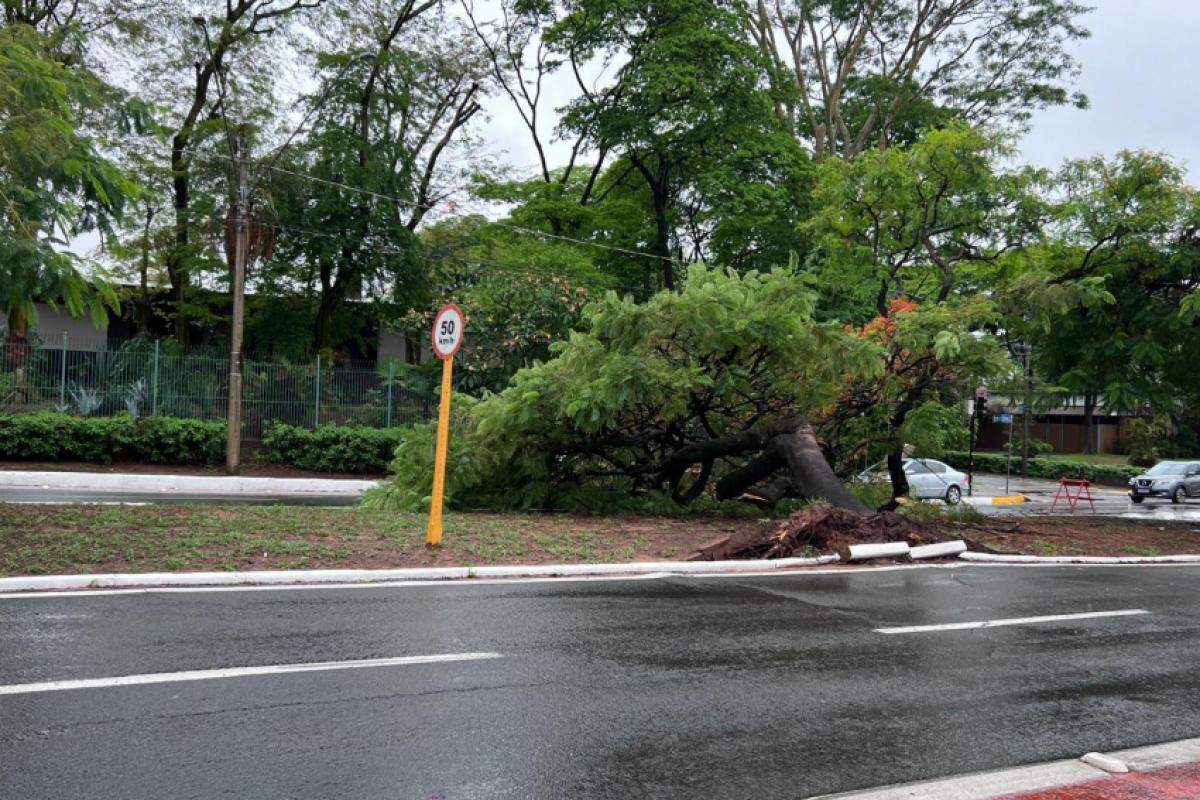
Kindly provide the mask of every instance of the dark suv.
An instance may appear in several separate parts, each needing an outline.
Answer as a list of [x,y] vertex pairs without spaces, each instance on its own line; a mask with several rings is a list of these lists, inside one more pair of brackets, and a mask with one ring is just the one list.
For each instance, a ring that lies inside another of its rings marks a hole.
[[1130,497],[1133,503],[1140,503],[1148,497],[1170,498],[1176,504],[1182,503],[1189,497],[1200,497],[1200,462],[1178,461],[1162,461],[1144,473],[1130,480]]

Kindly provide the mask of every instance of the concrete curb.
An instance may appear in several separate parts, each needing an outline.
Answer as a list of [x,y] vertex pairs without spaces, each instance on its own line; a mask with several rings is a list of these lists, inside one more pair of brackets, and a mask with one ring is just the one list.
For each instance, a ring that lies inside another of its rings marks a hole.
[[1023,494],[1016,494],[1005,496],[983,496],[963,497],[962,502],[966,505],[975,506],[998,505],[1016,505],[1029,502],[1027,497]]
[[1148,771],[1200,761],[1200,739],[1189,739],[1146,747],[1102,753],[1090,753],[1079,759],[1069,759],[885,787],[820,796],[810,800],[947,800],[990,800],[1037,791],[1074,787],[1082,783],[1109,777],[1111,773],[1092,761],[1115,762],[1135,771]]
[[761,561],[663,562],[647,562],[620,564],[567,564],[393,569],[387,570],[290,570],[235,572],[145,573],[42,576],[0,578],[0,592],[7,592],[117,588],[308,584],[363,584],[397,581],[448,581],[478,578],[527,578],[662,574],[719,574],[758,573],[838,562],[838,556],[822,556],[815,558],[796,558]]
[[359,495],[377,485],[377,481],[349,479],[240,477],[235,476],[153,475],[113,473],[0,470],[0,487],[9,489],[36,488],[121,493],[173,493],[206,495],[210,494],[301,495],[317,496],[338,495]]
[[1142,556],[1119,557],[1077,556],[1050,557],[1027,555],[982,553],[978,552],[964,552],[959,555],[960,559],[971,562],[982,563],[1009,564],[1193,564],[1200,563],[1200,555]]

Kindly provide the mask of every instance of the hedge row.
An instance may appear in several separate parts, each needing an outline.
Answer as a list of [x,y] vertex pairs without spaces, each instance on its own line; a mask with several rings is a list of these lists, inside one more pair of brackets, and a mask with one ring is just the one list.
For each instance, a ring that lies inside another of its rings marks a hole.
[[317,471],[374,474],[386,473],[406,429],[379,429],[355,426],[319,426],[315,430],[277,423],[268,429],[264,436],[260,455],[271,463],[291,465],[303,469]]
[[[1144,472],[1144,468],[1131,466],[1103,465],[1041,457],[1029,459],[1027,471],[1028,476],[1056,480],[1063,477],[1085,479],[1096,483],[1122,486],[1126,485],[1129,479]],[[977,452],[974,456],[974,466],[977,471],[1001,474],[1006,473],[1008,455]],[[967,468],[969,461],[969,453],[960,451],[943,453],[943,461],[959,469]],[[1012,457],[1012,472],[1017,473],[1020,468],[1020,457]]]
[[209,464],[221,462],[225,453],[226,426],[224,422],[162,417],[147,417],[136,420],[125,414],[111,417],[79,417],[55,412],[37,412],[17,415],[0,415],[0,458],[17,460],[113,462],[120,461],[179,464]]

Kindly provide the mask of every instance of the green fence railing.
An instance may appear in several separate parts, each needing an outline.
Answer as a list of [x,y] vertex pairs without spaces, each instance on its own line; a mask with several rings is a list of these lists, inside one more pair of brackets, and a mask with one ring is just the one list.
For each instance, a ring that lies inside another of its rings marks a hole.
[[[228,393],[228,359],[211,355],[169,355],[159,342],[137,342],[115,350],[85,342],[73,342],[65,335],[61,343],[5,344],[0,359],[0,412],[13,413],[52,410],[88,416],[127,412],[135,416],[157,415],[201,419],[225,419]],[[309,428],[326,424],[394,427],[430,420],[436,405],[431,395],[401,385],[393,366],[374,367],[321,363],[320,358],[308,364],[246,360],[243,366],[243,437],[256,442],[270,423],[280,422]]]

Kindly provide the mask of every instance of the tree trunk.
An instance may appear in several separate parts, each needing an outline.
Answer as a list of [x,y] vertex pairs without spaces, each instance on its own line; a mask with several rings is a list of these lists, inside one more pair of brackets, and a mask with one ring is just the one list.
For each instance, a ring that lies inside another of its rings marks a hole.
[[4,358],[0,365],[13,371],[14,382],[18,400],[23,403],[28,401],[27,375],[25,365],[31,354],[28,339],[29,318],[20,305],[13,304],[9,310],[7,317],[8,327],[4,344]]
[[324,350],[331,348],[333,315],[335,310],[336,302],[331,289],[323,289],[316,313],[314,324],[314,350],[318,353]]
[[661,262],[663,285],[666,290],[674,291],[675,286],[673,266],[670,251],[669,233],[670,234],[667,212],[667,200],[665,191],[661,191],[656,187],[652,190],[656,227],[655,251]]
[[653,172],[636,151],[631,151],[629,155],[630,161],[643,177],[651,194],[654,211],[656,228],[655,235],[655,253],[660,261],[664,288],[672,292],[675,287],[674,272],[670,249],[670,231],[668,208],[670,199],[669,184],[669,165],[660,158],[656,169]]
[[179,133],[173,138],[171,163],[173,176],[172,180],[173,204],[175,215],[174,245],[165,262],[175,301],[175,336],[181,346],[186,347],[190,343],[186,308],[188,279],[186,262],[189,258],[190,235],[189,230],[190,185],[185,153],[189,138]]
[[904,461],[903,446],[889,452],[887,456],[887,465],[892,487],[892,497],[893,501],[890,505],[894,507],[898,498],[907,497],[910,490],[904,470]]
[[1095,394],[1088,390],[1084,395],[1084,402],[1083,419],[1084,431],[1083,442],[1085,454],[1094,454],[1097,450],[1095,439],[1094,415],[1095,411]]
[[833,471],[820,448],[811,426],[807,421],[802,421],[792,432],[776,437],[775,442],[787,464],[793,488],[798,496],[823,499],[835,506],[862,514],[870,514],[870,509],[851,493]]
[[148,286],[148,276],[151,244],[150,237],[152,221],[157,211],[155,207],[147,206],[146,210],[139,275],[139,301],[137,313],[139,334],[144,335],[148,334],[151,314],[151,307]]
[[[789,492],[775,480],[753,491],[770,505],[787,494],[806,498],[823,499],[836,506],[864,514],[871,511],[849,492],[828,463],[815,437],[812,427],[802,415],[794,415],[758,427],[710,440],[690,444],[672,453],[658,468],[659,481],[677,487],[686,469],[693,464],[710,462],[720,458],[750,454],[757,454],[748,464],[724,476],[716,486],[717,499],[733,499],[754,486],[768,480],[783,470],[790,484]],[[688,495],[699,496],[694,483]]]

